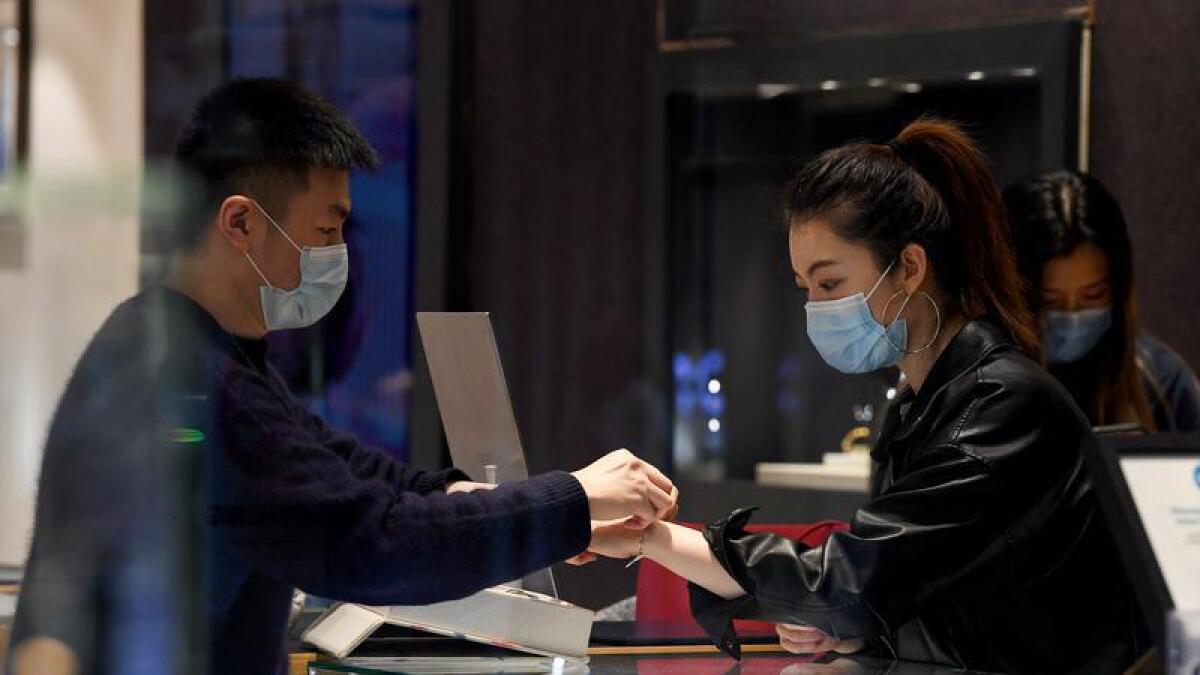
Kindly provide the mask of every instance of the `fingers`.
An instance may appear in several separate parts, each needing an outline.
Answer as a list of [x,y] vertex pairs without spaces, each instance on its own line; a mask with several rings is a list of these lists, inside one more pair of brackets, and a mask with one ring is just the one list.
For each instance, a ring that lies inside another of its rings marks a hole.
[[648,480],[648,495],[655,509],[657,519],[663,519],[675,509],[678,501],[678,488],[658,468],[651,464],[630,455],[635,461],[634,469],[640,469]]
[[677,494],[676,487],[659,469],[651,464],[641,461],[641,466],[652,483],[665,493],[670,494]]
[[674,520],[678,514],[679,510],[678,499],[679,492],[677,487],[673,487],[670,496],[673,503],[670,509],[668,509],[666,513],[660,515],[660,520],[669,522]]
[[809,654],[829,651],[837,645],[837,641],[827,636],[819,630],[810,627],[785,624],[777,624],[776,631],[780,638],[781,646],[786,650],[792,653],[803,654]]
[[775,626],[776,632],[782,637],[788,637],[792,639],[810,639],[814,636],[825,636],[819,629],[808,626],[793,624],[780,623]]
[[850,654],[860,651],[865,645],[861,638],[842,640],[828,636],[821,631],[812,627],[786,624],[778,624],[775,629],[780,638],[782,647],[791,653],[804,654],[823,653],[833,651],[843,654]]
[[631,515],[629,520],[636,519],[646,523],[654,522],[658,519],[657,512],[657,508],[654,504],[653,500],[648,494],[644,494],[640,498],[631,494],[632,503],[629,506]]
[[814,641],[795,641],[780,637],[780,645],[788,652],[798,654],[816,654],[825,653],[831,651],[835,643],[832,639],[824,638]]
[[678,504],[676,504],[663,515],[661,516],[660,520],[666,522],[673,522],[677,518],[679,510]]
[[834,648],[835,651],[841,654],[852,654],[861,651],[865,645],[863,638],[854,638],[856,639],[844,640],[838,643]]
[[646,495],[653,509],[653,516],[650,520],[656,520],[660,519],[668,513],[675,505],[675,499],[666,491],[665,491],[652,483],[647,485]]
[[667,518],[673,518],[677,511],[679,489],[658,469],[643,461],[624,448],[611,452],[584,469],[573,473],[583,486],[588,495],[593,517],[599,519],[633,517],[644,527],[649,524]]

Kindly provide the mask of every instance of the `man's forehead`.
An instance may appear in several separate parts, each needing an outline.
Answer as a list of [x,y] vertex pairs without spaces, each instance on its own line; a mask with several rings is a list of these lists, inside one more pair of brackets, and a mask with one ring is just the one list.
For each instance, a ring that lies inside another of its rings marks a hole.
[[349,172],[344,170],[326,169],[313,169],[310,173],[307,185],[292,196],[292,206],[299,207],[311,212],[315,211],[326,212],[342,218],[348,217],[351,207],[349,191]]

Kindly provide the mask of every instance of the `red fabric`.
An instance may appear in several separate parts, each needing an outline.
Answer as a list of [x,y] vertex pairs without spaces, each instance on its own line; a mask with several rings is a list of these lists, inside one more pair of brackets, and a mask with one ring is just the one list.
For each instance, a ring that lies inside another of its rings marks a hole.
[[[687,622],[701,630],[691,615],[686,581],[650,559],[643,559],[639,564],[636,595],[636,620],[643,621]],[[840,521],[824,521],[813,524],[772,525],[750,525],[745,529],[749,532],[770,532],[812,546],[820,546],[832,533],[849,529],[848,524]],[[734,625],[739,634],[773,632],[773,623],[737,620]],[[687,527],[699,530],[703,526],[693,523],[679,523]]]

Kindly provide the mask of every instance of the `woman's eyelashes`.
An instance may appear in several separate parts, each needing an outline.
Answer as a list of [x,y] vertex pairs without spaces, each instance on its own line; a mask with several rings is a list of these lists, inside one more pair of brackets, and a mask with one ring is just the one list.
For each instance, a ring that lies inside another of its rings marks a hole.
[[806,298],[813,297],[819,299],[827,297],[837,289],[842,283],[842,279],[830,280],[825,280],[814,283],[811,288],[800,282],[797,278],[794,289],[798,293],[803,294]]
[[[1089,293],[1077,296],[1075,303],[1086,308],[1103,306],[1111,303],[1111,299],[1110,295],[1107,291]],[[1041,298],[1041,307],[1045,310],[1064,310],[1068,308],[1068,299],[1060,296],[1054,296]]]
[[842,283],[843,279],[826,279],[814,283],[811,288],[805,284],[797,277],[795,281],[795,290],[800,293],[809,294],[814,294],[820,296],[826,295],[835,291]]

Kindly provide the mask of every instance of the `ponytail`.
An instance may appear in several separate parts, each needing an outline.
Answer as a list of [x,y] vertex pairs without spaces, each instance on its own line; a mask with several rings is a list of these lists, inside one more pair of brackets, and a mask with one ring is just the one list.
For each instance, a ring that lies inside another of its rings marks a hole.
[[962,310],[970,318],[989,316],[1006,328],[1015,344],[1029,356],[1039,360],[1041,353],[1039,333],[1027,302],[1026,283],[1020,272],[1001,196],[984,155],[976,143],[957,124],[932,118],[921,118],[906,126],[893,142],[916,172],[934,188],[945,203],[958,246],[957,260],[943,259],[949,288],[961,289]]
[[923,117],[905,127],[895,139],[885,144],[853,144],[829,150],[803,168],[788,191],[787,215],[793,224],[808,216],[838,214],[830,223],[841,237],[869,245],[880,267],[890,264],[908,243],[920,244],[927,252],[936,282],[970,319],[988,317],[1004,328],[1018,348],[1036,361],[1041,359],[1040,339],[1028,303],[1015,255],[1001,197],[983,153],[966,133],[953,122]]

